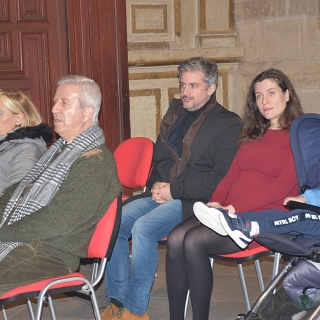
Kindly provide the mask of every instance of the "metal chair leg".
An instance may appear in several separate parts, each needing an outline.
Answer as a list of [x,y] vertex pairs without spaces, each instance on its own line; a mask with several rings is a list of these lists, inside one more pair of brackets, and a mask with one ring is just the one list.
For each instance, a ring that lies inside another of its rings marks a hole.
[[257,276],[259,284],[260,290],[261,293],[263,291],[265,287],[264,288],[264,283],[262,274],[261,270],[260,263],[259,259],[258,259],[254,260],[254,261],[256,269]]
[[47,298],[49,309],[50,315],[52,320],[56,320],[56,316],[53,303],[52,298],[49,294],[47,297]]
[[242,289],[245,301],[245,303],[247,311],[251,310],[250,309],[250,304],[248,295],[247,288],[244,275],[242,263],[237,263],[239,275]]
[[31,300],[28,298],[25,300],[27,301],[27,305],[29,313],[31,320],[34,320],[35,318],[34,312],[33,309]]
[[190,291],[188,290],[185,304],[184,317],[185,320],[186,318],[187,312],[189,299],[190,293]]
[[278,274],[279,270],[281,255],[281,253],[277,252],[275,252],[274,257],[274,262],[273,267],[272,278],[273,278]]
[[1,306],[2,308],[2,312],[4,320],[8,320],[5,308],[3,307],[5,306]]

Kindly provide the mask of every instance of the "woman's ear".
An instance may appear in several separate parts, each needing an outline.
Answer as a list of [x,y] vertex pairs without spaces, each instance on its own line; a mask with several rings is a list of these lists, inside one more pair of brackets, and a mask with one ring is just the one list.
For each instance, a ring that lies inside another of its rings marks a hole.
[[17,113],[16,122],[16,126],[20,126],[23,122],[25,118],[23,113],[19,113],[18,115]]
[[285,91],[286,102],[290,101],[289,100],[289,96],[290,97],[288,89]]

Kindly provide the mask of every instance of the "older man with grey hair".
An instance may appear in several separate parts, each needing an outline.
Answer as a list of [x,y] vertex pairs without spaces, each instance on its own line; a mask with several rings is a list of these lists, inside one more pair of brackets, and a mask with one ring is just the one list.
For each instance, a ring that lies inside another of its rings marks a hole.
[[81,76],[70,75],[59,79],[52,110],[55,131],[61,136],[43,155],[20,183],[9,187],[0,199],[0,211],[2,218],[0,225],[0,295],[13,288],[51,277],[59,276],[73,272],[79,267],[80,258],[86,257],[88,244],[97,224],[115,197],[120,193],[121,187],[117,177],[115,162],[112,155],[105,145],[104,133],[97,123],[101,100],[101,94],[99,86],[91,79]]

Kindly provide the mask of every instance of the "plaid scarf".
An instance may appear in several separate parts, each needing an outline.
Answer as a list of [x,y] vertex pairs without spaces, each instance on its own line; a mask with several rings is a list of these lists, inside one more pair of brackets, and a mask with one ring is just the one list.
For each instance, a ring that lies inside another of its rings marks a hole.
[[[84,153],[96,148],[105,143],[103,130],[96,124],[87,129],[77,136],[72,142],[65,144],[65,140],[61,138],[56,141],[41,157],[19,184],[12,195],[5,208],[2,220],[0,224],[0,228],[5,224],[9,225],[20,220],[27,215],[29,215],[43,207],[48,206],[61,186],[72,164]],[[0,242],[0,261],[2,261],[9,252],[23,243],[21,242]],[[66,148],[61,152],[63,147]]]

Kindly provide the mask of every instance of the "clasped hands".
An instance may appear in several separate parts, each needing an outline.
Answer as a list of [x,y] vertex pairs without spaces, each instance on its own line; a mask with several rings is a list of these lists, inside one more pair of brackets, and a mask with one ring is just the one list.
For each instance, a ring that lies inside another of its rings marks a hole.
[[151,192],[152,196],[152,200],[159,204],[162,204],[169,200],[171,200],[173,199],[171,195],[170,188],[170,183],[160,182],[156,182],[152,187]]

